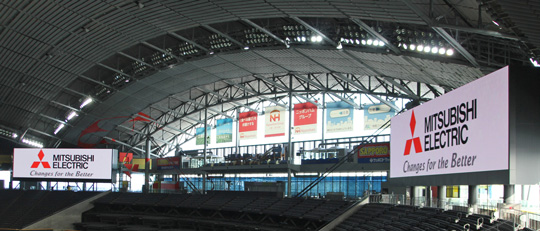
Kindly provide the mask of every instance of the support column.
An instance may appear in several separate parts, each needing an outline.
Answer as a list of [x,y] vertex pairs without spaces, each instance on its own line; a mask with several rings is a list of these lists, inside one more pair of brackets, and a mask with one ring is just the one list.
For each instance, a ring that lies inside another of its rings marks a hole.
[[291,187],[292,185],[291,170],[292,169],[288,168],[287,189],[287,197],[292,198],[292,191]]
[[325,104],[325,97],[326,93],[323,93],[322,98],[322,114],[321,135],[321,142],[324,143],[325,143],[325,116],[326,111]]
[[[208,106],[207,99],[207,95],[206,98],[206,102],[204,112],[204,137],[203,156],[203,166],[201,167],[205,167],[207,163],[206,164],[207,154],[207,148],[208,140],[207,127],[208,125],[207,120],[208,112],[207,114],[207,109],[206,107]],[[202,176],[202,194],[206,194],[206,173],[203,173]]]
[[476,185],[469,185],[468,188],[468,205],[472,207],[474,207],[477,205],[478,197],[478,186]]
[[426,201],[425,206],[427,207],[431,207],[431,203],[432,195],[431,186],[424,186],[426,187],[425,191],[426,193],[426,197],[425,195]]
[[[288,144],[287,154],[289,157],[289,164],[294,164],[294,161],[295,157],[292,145],[292,134],[294,131],[292,120],[293,120],[293,114],[292,91],[292,87],[291,87],[289,93],[289,125]],[[292,86],[292,77],[290,77],[290,84],[289,86]],[[281,154],[282,153],[278,154],[281,155]]]
[[410,205],[414,206],[415,196],[416,196],[415,193],[415,186],[411,186],[410,188],[409,186],[407,190],[409,191],[410,201]]
[[146,141],[145,146],[146,144],[145,161],[145,183],[142,191],[144,192],[142,193],[148,193],[149,189],[149,170],[150,166],[149,165],[150,152],[151,150],[150,141],[151,137],[149,132],[146,137]]
[[504,185],[504,193],[503,195],[504,199],[504,203],[508,204],[515,203],[515,185]]
[[438,192],[438,207],[443,209],[446,201],[446,186],[442,185],[444,186],[438,186],[437,190]]

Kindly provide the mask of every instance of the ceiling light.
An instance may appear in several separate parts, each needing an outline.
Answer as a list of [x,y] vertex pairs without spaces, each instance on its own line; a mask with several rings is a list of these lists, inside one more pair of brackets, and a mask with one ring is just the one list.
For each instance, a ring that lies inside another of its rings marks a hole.
[[368,39],[367,41],[367,45],[372,45],[373,44],[373,40],[372,39]]
[[534,67],[540,67],[540,65],[537,60],[535,60],[532,58],[530,58],[530,62],[532,63]]
[[423,51],[424,47],[424,46],[420,44],[420,45],[417,46],[417,51]]
[[306,37],[302,36],[301,39],[302,42],[305,42],[306,41]]
[[438,53],[438,47],[432,47],[431,52],[434,54]]
[[71,111],[71,112],[68,116],[66,120],[67,121],[71,120],[72,119],[77,116],[79,115],[75,112],[73,111]]
[[17,133],[13,133],[12,136],[14,139],[18,137],[18,134]]
[[64,124],[60,124],[54,132],[54,135],[56,135],[60,130],[64,128],[65,125]]
[[404,49],[407,49],[408,47],[408,45],[404,43],[403,46]]
[[381,46],[381,47],[385,45],[386,44],[382,41],[379,41],[379,46]]
[[341,50],[343,47],[341,43],[342,42],[338,42],[337,47],[336,45],[336,49]]
[[493,21],[491,22],[497,26],[500,26],[499,23],[495,22],[497,21]]
[[439,50],[439,54],[442,55],[444,55],[446,53],[446,49],[444,48],[440,48]]
[[316,36],[312,36],[311,39],[312,42],[316,42],[317,41],[317,37]]
[[377,40],[373,41],[373,45],[376,46],[380,45],[379,44],[379,42],[380,41]]
[[92,102],[94,100],[90,97],[86,98],[80,106],[80,110],[81,109]]
[[446,55],[448,56],[452,56],[454,54],[454,50],[453,49],[449,49],[446,51]]
[[245,45],[244,50],[249,50],[250,49],[249,46],[246,46]]
[[431,47],[429,46],[425,46],[424,48],[424,52],[429,53],[431,51]]
[[415,50],[416,49],[416,45],[415,44],[411,44],[410,46],[410,50]]
[[360,40],[358,39],[355,40],[355,41],[358,46],[360,44]]
[[318,35],[317,37],[316,35],[317,42],[322,42],[322,36]]
[[364,40],[361,40],[361,44],[364,45],[366,45],[367,41],[366,43],[366,40],[362,39]]

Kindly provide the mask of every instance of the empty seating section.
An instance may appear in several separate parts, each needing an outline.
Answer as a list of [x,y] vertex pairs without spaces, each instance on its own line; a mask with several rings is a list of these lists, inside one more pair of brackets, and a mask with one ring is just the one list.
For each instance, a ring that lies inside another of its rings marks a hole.
[[0,198],[2,198],[2,202],[0,206],[0,228],[14,228],[18,229],[23,228],[37,221],[53,214],[72,205],[99,194],[99,192],[82,192],[60,191],[31,191],[9,190],[0,190]]
[[107,230],[113,226],[119,229],[126,230],[126,226],[163,230],[167,229],[190,230],[316,230],[329,221],[327,217],[337,217],[352,205],[352,202],[313,199],[293,198],[279,198],[261,194],[246,192],[230,192],[210,192],[206,195],[194,194],[145,194],[123,193],[111,193],[99,199],[94,202],[95,207],[83,214],[83,223],[76,224],[76,228],[80,230]]
[[490,217],[484,215],[474,214],[471,215],[452,210],[444,211],[442,209],[428,208],[422,208],[410,206],[383,204],[366,204],[352,215],[333,229],[335,231],[347,231],[351,230],[356,231],[415,231],[428,230],[432,231],[459,230],[505,230],[510,231],[514,230],[511,222],[500,220],[490,223]]

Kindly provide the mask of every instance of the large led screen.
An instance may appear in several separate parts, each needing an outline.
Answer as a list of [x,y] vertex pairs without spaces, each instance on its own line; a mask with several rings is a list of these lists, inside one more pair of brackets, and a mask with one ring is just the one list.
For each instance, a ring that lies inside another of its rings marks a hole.
[[506,67],[499,70],[392,118],[391,123],[391,143],[390,174],[391,178],[460,173],[477,172],[508,169],[509,149],[509,69]]
[[111,181],[113,165],[114,154],[117,150],[109,149],[36,149],[14,148],[13,165],[13,178],[21,180],[25,179],[52,180],[89,181]]

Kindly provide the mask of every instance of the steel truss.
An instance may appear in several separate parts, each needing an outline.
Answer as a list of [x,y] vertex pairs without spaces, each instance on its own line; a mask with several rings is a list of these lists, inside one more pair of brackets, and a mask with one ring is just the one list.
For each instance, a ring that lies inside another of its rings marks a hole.
[[[259,75],[238,79],[224,80],[191,89],[188,94],[182,93],[172,95],[161,101],[151,105],[148,110],[148,114],[152,115],[159,114],[159,116],[146,123],[136,131],[125,124],[117,127],[114,133],[132,148],[143,144],[147,133],[154,138],[154,152],[164,155],[176,147],[194,138],[192,129],[204,124],[204,112],[208,113],[207,125],[215,125],[216,119],[227,118],[233,118],[237,121],[237,113],[252,110],[262,113],[264,107],[277,105],[284,106],[289,105],[289,92],[293,92],[293,104],[311,101],[321,105],[322,94],[327,94],[327,101],[344,101],[359,109],[366,104],[385,102],[393,102],[399,98],[412,100],[427,101],[441,94],[442,88],[438,86],[403,80],[391,80],[381,77],[334,73],[291,74],[277,75]],[[359,94],[366,94],[371,101],[361,102]]]

